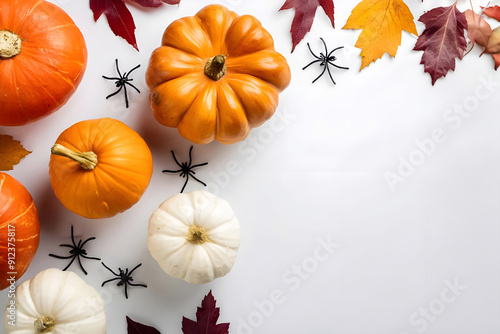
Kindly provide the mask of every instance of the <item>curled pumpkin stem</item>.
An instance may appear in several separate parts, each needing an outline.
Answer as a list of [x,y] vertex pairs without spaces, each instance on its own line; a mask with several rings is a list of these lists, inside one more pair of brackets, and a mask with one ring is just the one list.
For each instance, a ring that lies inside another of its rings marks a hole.
[[51,153],[57,155],[69,158],[75,161],[84,169],[89,171],[94,169],[98,163],[97,156],[93,151],[85,152],[76,152],[69,149],[59,144],[55,144],[51,149]]
[[221,54],[209,59],[205,64],[204,73],[213,80],[216,81],[220,80],[225,74],[226,73],[226,69],[225,62],[226,56],[225,56]]
[[10,31],[6,30],[0,30],[0,58],[4,59],[8,59],[13,57],[17,55],[21,52],[21,46],[22,42],[20,37],[16,34]]

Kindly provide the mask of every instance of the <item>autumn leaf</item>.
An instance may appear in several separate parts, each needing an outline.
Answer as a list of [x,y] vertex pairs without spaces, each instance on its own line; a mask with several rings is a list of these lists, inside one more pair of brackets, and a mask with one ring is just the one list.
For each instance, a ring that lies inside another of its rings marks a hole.
[[156,328],[139,323],[134,321],[127,316],[126,315],[127,325],[127,334],[161,334]]
[[424,51],[421,62],[424,66],[424,71],[430,74],[432,79],[432,86],[440,78],[446,76],[447,72],[455,69],[455,58],[462,59],[467,46],[465,35],[465,30],[467,27],[467,20],[465,14],[457,10],[456,3],[451,6],[435,8],[423,14],[418,21],[425,23],[425,29],[418,39],[414,48],[417,51]]
[[[124,0],[90,0],[89,4],[94,16],[94,20],[97,21],[103,13],[105,15],[109,25],[114,34],[123,38],[138,51],[139,51],[136,40],[135,33],[136,27],[132,15],[126,6]],[[179,4],[180,0],[132,0],[143,7],[159,7],[162,3],[173,4]]]
[[219,317],[220,311],[218,307],[216,307],[216,302],[211,291],[204,297],[201,306],[197,308],[196,317],[197,321],[190,320],[184,316],[182,320],[182,330],[184,334],[229,334],[229,323],[216,324]]
[[500,27],[498,27],[494,29],[490,35],[486,45],[485,50],[484,52],[489,53],[493,53],[495,54],[500,53]]
[[295,9],[295,14],[292,23],[291,30],[290,30],[292,38],[292,54],[295,48],[310,30],[312,26],[317,8],[317,7],[321,6],[330,20],[333,27],[335,27],[334,22],[334,5],[333,0],[310,0],[306,1],[302,0],[286,0],[280,10]]
[[495,6],[487,7],[488,8],[480,7],[484,9],[483,13],[489,17],[492,18],[497,19],[495,20],[500,21],[500,6],[496,5]]
[[495,70],[497,70],[500,66],[500,54],[494,54],[492,55],[495,62]]
[[17,165],[20,161],[24,157],[31,153],[31,151],[26,150],[19,141],[13,139],[13,137],[9,135],[0,135],[0,171],[5,171],[12,170],[14,165]]
[[343,29],[363,29],[355,45],[355,46],[361,49],[362,64],[360,70],[379,59],[386,53],[394,57],[401,42],[402,29],[414,35],[418,35],[412,13],[402,0],[364,0],[354,8]]
[[483,17],[469,9],[464,12],[467,22],[467,35],[473,47],[476,42],[481,46],[485,47],[487,45],[489,37],[492,32],[491,26],[487,23]]

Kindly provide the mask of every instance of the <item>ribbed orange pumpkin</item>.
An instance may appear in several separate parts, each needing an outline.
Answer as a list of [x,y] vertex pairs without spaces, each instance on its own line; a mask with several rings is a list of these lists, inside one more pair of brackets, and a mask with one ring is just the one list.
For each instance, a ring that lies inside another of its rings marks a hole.
[[20,278],[28,268],[38,249],[40,228],[38,215],[36,207],[31,195],[21,183],[6,173],[0,172],[0,291],[6,288],[12,283],[7,280],[13,276],[16,280]]
[[120,121],[109,118],[103,118],[92,120],[87,120],[76,123],[61,133],[53,147],[49,165],[50,181],[56,196],[67,209],[86,218],[105,218],[113,216],[130,208],[139,200],[148,186],[152,175],[153,166],[151,153],[147,145],[138,133]]
[[203,144],[216,140],[225,144],[231,144],[245,139],[251,128],[261,125],[274,114],[278,104],[278,93],[288,86],[291,77],[290,70],[285,58],[275,50],[273,39],[257,19],[249,15],[240,16],[221,5],[209,5],[198,12],[195,16],[182,18],[169,25],[163,34],[162,45],[152,53],[146,75],[146,81],[151,91],[150,102],[156,118],[161,124],[171,127],[177,127],[181,135],[193,142]]
[[77,88],[83,76],[86,67],[87,55],[85,40],[79,29],[72,20],[62,9],[51,3],[41,0],[0,0],[0,125],[8,126],[21,125],[34,121],[55,111],[64,105]]

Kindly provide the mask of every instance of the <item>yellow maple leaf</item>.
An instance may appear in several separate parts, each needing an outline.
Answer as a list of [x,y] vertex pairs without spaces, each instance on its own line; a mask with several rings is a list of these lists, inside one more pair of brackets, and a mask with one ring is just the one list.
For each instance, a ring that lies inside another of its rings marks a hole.
[[13,137],[9,135],[0,135],[0,171],[5,171],[12,170],[14,165],[18,164],[21,159],[27,155],[32,153],[24,148],[19,141],[13,139]]
[[361,70],[382,57],[385,52],[393,57],[395,57],[401,41],[402,29],[414,35],[418,35],[413,16],[406,4],[401,0],[364,0],[354,8],[343,29],[363,29],[355,45],[362,50],[360,54],[362,58]]

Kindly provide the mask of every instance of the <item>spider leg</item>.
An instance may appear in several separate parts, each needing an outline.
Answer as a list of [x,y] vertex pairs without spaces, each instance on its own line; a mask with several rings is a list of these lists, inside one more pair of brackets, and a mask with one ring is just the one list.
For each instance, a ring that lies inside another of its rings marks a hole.
[[[129,276],[138,268],[143,265],[142,264],[141,262],[140,264],[139,264],[136,266],[129,272],[128,273]],[[128,267],[127,270],[128,272]]]
[[166,173],[177,173],[182,171],[182,169],[180,169],[175,171],[171,170],[164,170],[161,172]]
[[[126,82],[124,83],[130,86],[135,89],[139,94],[140,92],[140,90],[132,84],[128,82]],[[134,80],[132,79],[128,80],[130,81]]]
[[89,241],[96,239],[95,237],[92,237],[86,240],[81,244],[80,248],[84,248],[82,247]]
[[317,59],[319,60],[315,60],[310,63],[301,69],[304,70],[310,66],[311,65],[318,62],[322,61],[322,59]]
[[136,66],[127,73],[129,74],[125,73],[124,72],[124,77],[127,77],[127,79],[131,72],[132,72],[141,66],[140,64]]
[[87,259],[96,260],[102,260],[99,258],[95,257],[91,257],[81,254],[83,255],[79,255],[82,257]]
[[188,168],[191,167],[192,159],[192,154],[193,146],[191,146],[189,152],[189,162],[187,166]]
[[147,289],[147,285],[146,284],[132,283],[128,283],[129,285],[134,286],[139,286],[146,287]]
[[125,282],[124,286],[126,299],[128,299],[127,284],[127,282]]
[[116,276],[120,276],[120,275],[116,273],[102,262],[101,262],[103,266]]
[[334,49],[328,54],[328,59],[330,57],[332,53],[340,49],[344,48],[344,46],[339,46],[341,47],[338,47]]
[[80,267],[86,276],[87,275],[88,275],[87,271],[85,270],[81,262],[81,260],[79,256],[77,254],[76,258],[77,257],[78,262],[80,266]]
[[74,261],[77,256],[78,255],[74,255],[74,256],[70,262],[62,271],[64,271],[68,269]]
[[60,259],[68,259],[75,256],[77,255],[61,256],[53,254],[49,254],[49,256],[54,257]]
[[106,95],[106,99],[107,99],[119,93],[123,87],[124,86],[120,86],[120,88],[115,92],[107,96]]
[[117,72],[118,73],[120,78],[123,78],[122,74],[120,72],[118,65],[118,59],[115,59],[115,63]]
[[174,160],[178,166],[182,168],[182,166],[178,161],[176,158],[175,154],[172,150],[171,152],[172,156],[173,156]]
[[312,50],[309,43],[307,43],[308,48],[310,52],[315,58],[320,59],[322,59],[316,55]]
[[329,54],[327,48],[327,46],[323,38],[321,36],[320,39],[322,42],[324,46],[325,50],[325,54]]
[[62,244],[58,245],[61,247],[65,247],[74,248],[76,247],[76,245]]
[[205,183],[197,178],[193,175],[191,173],[191,177],[197,181],[205,186],[207,186],[206,183]]
[[328,62],[325,66],[328,72],[330,78],[334,85],[336,85],[336,82],[334,80],[329,67],[328,64]]
[[315,79],[311,82],[314,83],[325,73],[325,72],[328,67],[329,66],[325,65],[323,70],[319,76]]
[[120,277],[115,277],[117,278],[114,278],[104,281],[101,286],[102,287],[107,283],[108,283],[112,281],[114,281],[120,279]]
[[335,67],[341,69],[347,70],[350,68],[346,67],[339,66],[331,62],[328,63]]
[[117,81],[121,80],[121,78],[115,77],[108,77],[103,75],[102,77],[109,80],[117,80]]
[[[126,86],[124,83],[122,86],[124,90],[125,100],[126,104],[126,108],[130,107],[129,106],[129,102],[127,92]],[[121,90],[121,87],[120,88]]]
[[189,178],[189,174],[187,174],[186,181],[185,181],[183,186],[180,192],[180,193],[184,193],[183,192],[188,182]]
[[199,164],[189,167],[192,168],[190,169],[194,168],[207,165],[209,163],[207,162]]

